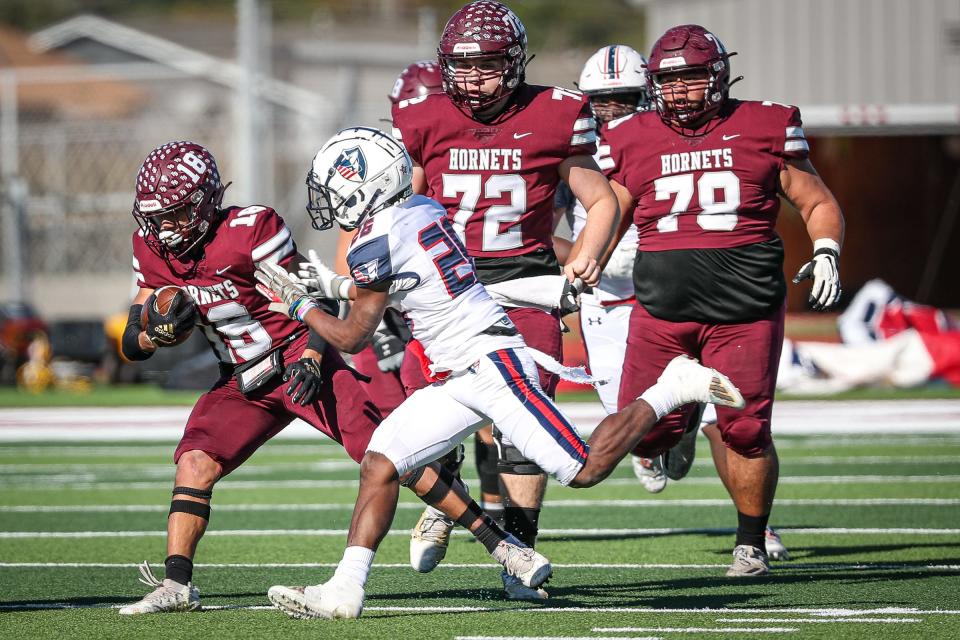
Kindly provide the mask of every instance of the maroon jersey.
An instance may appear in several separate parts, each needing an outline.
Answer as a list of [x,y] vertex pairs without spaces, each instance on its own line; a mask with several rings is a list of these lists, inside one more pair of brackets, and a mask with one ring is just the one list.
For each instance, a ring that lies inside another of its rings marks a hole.
[[298,253],[291,234],[281,217],[271,208],[260,206],[245,207],[231,207],[222,211],[222,218],[198,259],[172,260],[168,262],[157,255],[147,246],[140,231],[133,234],[133,267],[138,286],[153,290],[166,285],[176,285],[187,290],[199,306],[202,329],[221,362],[227,364],[240,364],[254,360],[274,349],[283,346],[306,332],[304,326],[282,314],[268,310],[269,301],[256,290],[255,263],[266,261],[287,265]]
[[404,144],[415,163],[424,169],[428,185],[426,195],[443,204],[472,257],[503,258],[552,250],[553,198],[559,180],[558,167],[567,157],[594,154],[596,141],[595,124],[587,101],[580,93],[560,88],[521,85],[505,112],[487,124],[474,120],[458,108],[445,93],[404,100],[393,106],[394,136]]
[[655,111],[640,113],[606,124],[601,130],[599,163],[608,178],[625,186],[636,202],[634,218],[640,240],[634,279],[639,301],[656,317],[677,321],[738,322],[767,316],[782,303],[785,290],[782,273],[782,245],[775,231],[779,202],[778,191],[779,175],[787,159],[805,159],[809,152],[798,108],[770,102],[729,100],[720,113],[693,135],[683,135],[663,122]]

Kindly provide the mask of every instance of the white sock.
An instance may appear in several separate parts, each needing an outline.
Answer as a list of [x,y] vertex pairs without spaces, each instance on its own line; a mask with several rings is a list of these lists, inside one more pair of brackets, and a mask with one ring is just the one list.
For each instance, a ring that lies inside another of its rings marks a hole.
[[638,397],[648,403],[654,411],[658,420],[674,410],[682,404],[678,401],[672,389],[667,385],[656,383]]
[[335,571],[334,577],[342,577],[358,584],[362,587],[365,585],[376,551],[358,546],[348,546],[345,550],[342,558]]

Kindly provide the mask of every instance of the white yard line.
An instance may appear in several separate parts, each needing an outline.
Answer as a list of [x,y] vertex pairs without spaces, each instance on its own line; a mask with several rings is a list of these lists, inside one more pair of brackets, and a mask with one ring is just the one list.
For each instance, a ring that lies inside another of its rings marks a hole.
[[[790,562],[779,566],[785,569],[803,570],[807,569],[830,570],[909,570],[960,571],[960,565],[950,565],[934,564],[922,565],[898,563],[813,563]],[[643,570],[661,570],[665,569],[688,570],[711,569],[724,570],[729,567],[729,563],[688,564],[641,563],[552,563],[552,567],[560,569]],[[73,569],[90,568],[125,569],[138,567],[140,563],[42,562],[0,562],[0,568],[38,568]],[[268,569],[273,568],[336,568],[338,563],[196,563],[194,567],[201,568],[225,569],[240,568]],[[495,568],[500,566],[495,563],[458,563],[444,562],[437,568],[450,570]],[[410,569],[409,563],[377,563],[372,566],[381,569]]]
[[604,633],[642,633],[646,632],[665,633],[792,633],[798,631],[798,628],[784,627],[766,627],[762,628],[756,627],[683,627],[624,627],[622,628],[594,628],[592,631]]
[[[736,529],[726,528],[571,528],[567,529],[540,529],[541,537],[557,536],[580,538],[615,536],[722,534],[733,534]],[[800,535],[916,535],[949,536],[960,535],[960,529],[952,528],[854,528],[825,527],[821,528],[779,528],[780,533]],[[165,537],[166,531],[131,530],[127,531],[0,531],[0,539],[55,539]],[[207,537],[254,537],[277,536],[330,537],[345,537],[349,531],[343,529],[241,529],[237,530],[213,530],[205,532]],[[389,536],[409,536],[409,529],[395,529],[388,532]],[[469,532],[456,529],[453,535],[468,536]]]
[[833,617],[826,617],[822,618],[809,619],[797,618],[718,618],[715,622],[722,623],[740,623],[749,622],[772,623],[776,622],[797,623],[880,623],[884,624],[899,623],[918,623],[923,621],[923,619],[917,618],[885,618]]
[[[960,610],[927,610],[893,607],[869,609],[765,608],[650,608],[628,607],[565,607],[513,608],[458,606],[365,606],[364,610],[370,612],[451,613],[494,612],[503,613],[545,614],[574,613],[581,614],[618,613],[658,615],[663,614],[723,615],[730,614],[798,614],[829,617],[883,615],[937,616],[960,616]],[[79,605],[68,603],[39,602],[35,603],[0,604],[0,610],[21,609],[73,609],[120,608],[122,604],[91,604]],[[275,611],[274,607],[267,605],[221,605],[204,603],[203,608],[207,610],[229,609],[246,610],[266,610]]]
[[[42,482],[35,478],[24,476],[14,481],[0,481],[0,489],[63,490],[144,490],[169,489],[170,481],[140,482],[97,482],[92,478],[84,478],[66,474],[60,476],[47,476]],[[960,475],[843,475],[839,476],[784,476],[779,478],[779,485],[864,484],[868,485],[905,484],[960,484]],[[227,479],[218,485],[218,490],[303,489],[332,488],[356,488],[359,480],[254,480],[248,481]],[[686,478],[681,481],[683,485],[696,486],[720,486],[716,477]],[[636,486],[638,481],[634,478],[614,478],[603,481],[605,486]]]
[[[699,507],[703,508],[728,507],[732,504],[729,499],[637,499],[633,500],[546,500],[543,507],[550,509],[596,507],[634,508]],[[928,506],[943,507],[960,505],[960,498],[854,498],[850,499],[776,499],[777,507],[804,506]],[[169,505],[155,504],[121,505],[0,505],[0,513],[142,513],[165,512],[169,510]],[[327,511],[352,510],[355,503],[290,503],[286,504],[217,504],[215,509],[219,512]],[[400,502],[396,507],[401,510],[422,510],[423,504],[419,502]]]

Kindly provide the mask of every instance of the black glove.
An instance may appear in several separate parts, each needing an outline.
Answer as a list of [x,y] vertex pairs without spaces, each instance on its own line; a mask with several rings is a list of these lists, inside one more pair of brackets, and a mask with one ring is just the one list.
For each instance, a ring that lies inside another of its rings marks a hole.
[[198,309],[196,305],[188,301],[175,305],[165,314],[161,314],[156,310],[155,301],[155,294],[151,294],[144,304],[147,311],[147,325],[144,330],[148,338],[156,345],[162,347],[175,345],[181,336],[197,324],[198,317]]
[[572,283],[566,280],[561,296],[559,308],[561,317],[580,310],[579,296],[582,292],[584,288],[584,284],[582,280],[578,278]]
[[289,382],[286,391],[287,395],[291,396],[294,403],[303,406],[311,404],[316,400],[323,382],[319,362],[313,358],[305,357],[287,367],[283,376],[283,382]]

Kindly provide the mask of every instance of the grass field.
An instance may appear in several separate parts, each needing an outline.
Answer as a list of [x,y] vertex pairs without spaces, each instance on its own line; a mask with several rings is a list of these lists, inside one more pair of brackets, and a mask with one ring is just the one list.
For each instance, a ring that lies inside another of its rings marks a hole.
[[366,611],[359,621],[296,621],[270,608],[264,593],[271,585],[317,583],[328,578],[342,550],[355,492],[357,470],[337,446],[319,441],[270,443],[216,489],[211,527],[199,550],[195,576],[206,612],[121,618],[115,607],[140,598],[146,589],[136,581],[136,563],[148,558],[162,575],[165,522],[171,484],[171,443],[0,443],[0,629],[5,637],[42,638],[483,638],[634,638],[811,637],[958,638],[960,633],[960,439],[959,435],[780,437],[781,485],[773,518],[793,556],[766,579],[725,579],[736,519],[709,461],[705,444],[690,477],[655,496],[644,493],[623,464],[609,482],[583,492],[550,485],[539,547],[556,565],[546,605],[501,601],[498,572],[480,546],[461,534],[454,537],[446,562],[432,574],[419,575],[407,566],[407,529],[415,523],[421,505],[404,494],[393,531],[379,552],[369,585]]

